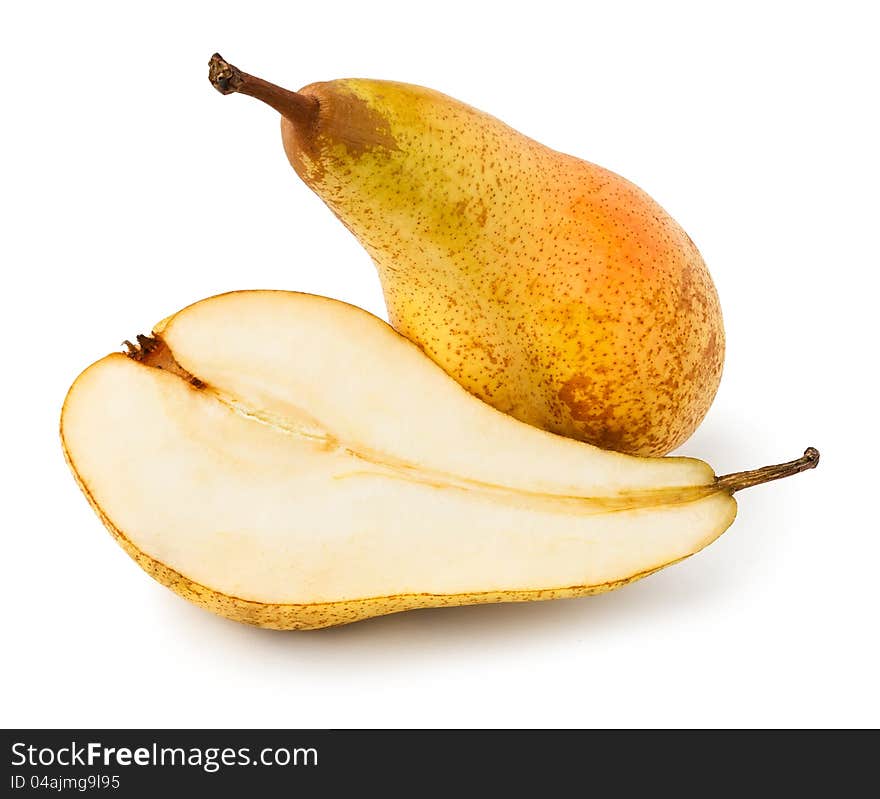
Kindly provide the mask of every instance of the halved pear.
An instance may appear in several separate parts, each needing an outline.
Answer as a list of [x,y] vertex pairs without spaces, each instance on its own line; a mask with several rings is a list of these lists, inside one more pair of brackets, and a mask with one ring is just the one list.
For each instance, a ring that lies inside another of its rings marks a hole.
[[318,628],[419,607],[574,597],[613,589],[691,555],[718,537],[735,519],[734,490],[815,466],[817,451],[791,463],[717,479],[708,464],[688,458],[639,458],[606,451],[533,428],[499,412],[470,395],[414,346],[376,317],[341,302],[299,293],[255,291],[222,295],[196,303],[164,321],[127,354],[113,353],[87,368],[74,382],[63,407],[61,429],[64,451],[83,491],[117,541],[150,575],[191,601],[231,619],[278,629]]

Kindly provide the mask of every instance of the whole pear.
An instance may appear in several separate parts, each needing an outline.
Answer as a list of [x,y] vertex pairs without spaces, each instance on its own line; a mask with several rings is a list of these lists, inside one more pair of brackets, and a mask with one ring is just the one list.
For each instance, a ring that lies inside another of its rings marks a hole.
[[282,142],[291,165],[365,247],[377,265],[392,325],[473,394],[498,409],[534,426],[621,452],[642,455],[663,455],[683,443],[703,419],[717,391],[724,358],[724,333],[718,296],[702,257],[685,231],[642,189],[602,167],[553,150],[521,134],[491,116],[431,89],[389,81],[346,79],[312,84],[294,93],[242,72],[215,54],[210,63],[210,81],[220,92],[251,94],[281,112]]

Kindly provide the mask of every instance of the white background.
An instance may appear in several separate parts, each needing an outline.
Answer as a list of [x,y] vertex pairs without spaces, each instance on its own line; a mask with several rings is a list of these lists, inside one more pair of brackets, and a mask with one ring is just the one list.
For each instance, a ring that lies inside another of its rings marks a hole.
[[[27,3],[4,11],[0,167],[2,295],[2,656],[0,726],[651,726],[878,725],[878,687],[877,359],[878,211],[877,41],[870,3],[537,3],[260,3],[213,1],[209,3]],[[380,286],[368,256],[285,163],[275,113],[248,98],[219,96],[207,83],[207,60],[215,49],[246,70],[292,87],[342,76],[390,78],[432,86],[492,113],[548,145],[600,163],[638,182],[677,218],[700,246],[716,282],[725,314],[728,348],[722,387],[704,424],[680,452],[708,459],[720,474],[796,457],[810,444],[823,451],[818,470],[744,493],[734,528],[700,555],[617,593],[568,602],[414,612],[318,633],[279,633],[240,626],[193,607],[146,577],[109,537],[80,494],[62,459],[56,428],[63,395],[79,370],[171,312],[199,298],[236,288],[287,288],[334,296],[383,314]]]

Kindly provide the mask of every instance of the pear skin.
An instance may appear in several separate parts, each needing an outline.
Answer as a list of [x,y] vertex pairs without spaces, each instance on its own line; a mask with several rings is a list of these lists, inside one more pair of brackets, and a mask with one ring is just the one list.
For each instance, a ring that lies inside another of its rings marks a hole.
[[628,454],[663,455],[683,443],[703,419],[720,384],[725,342],[720,305],[711,277],[695,244],[670,215],[637,186],[602,167],[553,150],[521,134],[491,116],[433,90],[396,82],[348,79],[312,84],[294,93],[242,72],[215,55],[211,62],[211,82],[221,93],[243,93],[262,99],[280,112],[284,150],[294,169],[367,249],[379,271],[391,323],[470,392],[503,412],[543,429]]

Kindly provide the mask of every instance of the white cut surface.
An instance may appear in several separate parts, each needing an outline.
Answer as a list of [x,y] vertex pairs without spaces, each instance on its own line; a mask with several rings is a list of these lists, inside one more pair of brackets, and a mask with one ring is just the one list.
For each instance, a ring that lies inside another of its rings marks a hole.
[[724,492],[684,503],[620,510],[602,503],[624,491],[707,484],[713,475],[705,463],[684,459],[640,459],[611,453],[539,431],[499,413],[464,392],[420,352],[376,318],[338,302],[292,293],[250,292],[217,297],[189,307],[166,323],[162,335],[181,365],[208,385],[197,389],[182,378],[115,353],[92,365],[75,383],[66,402],[61,433],[75,470],[108,519],[141,551],[199,583],[226,594],[265,603],[312,603],[420,592],[444,594],[598,585],[636,575],[691,554],[717,537],[732,522],[736,503]]

